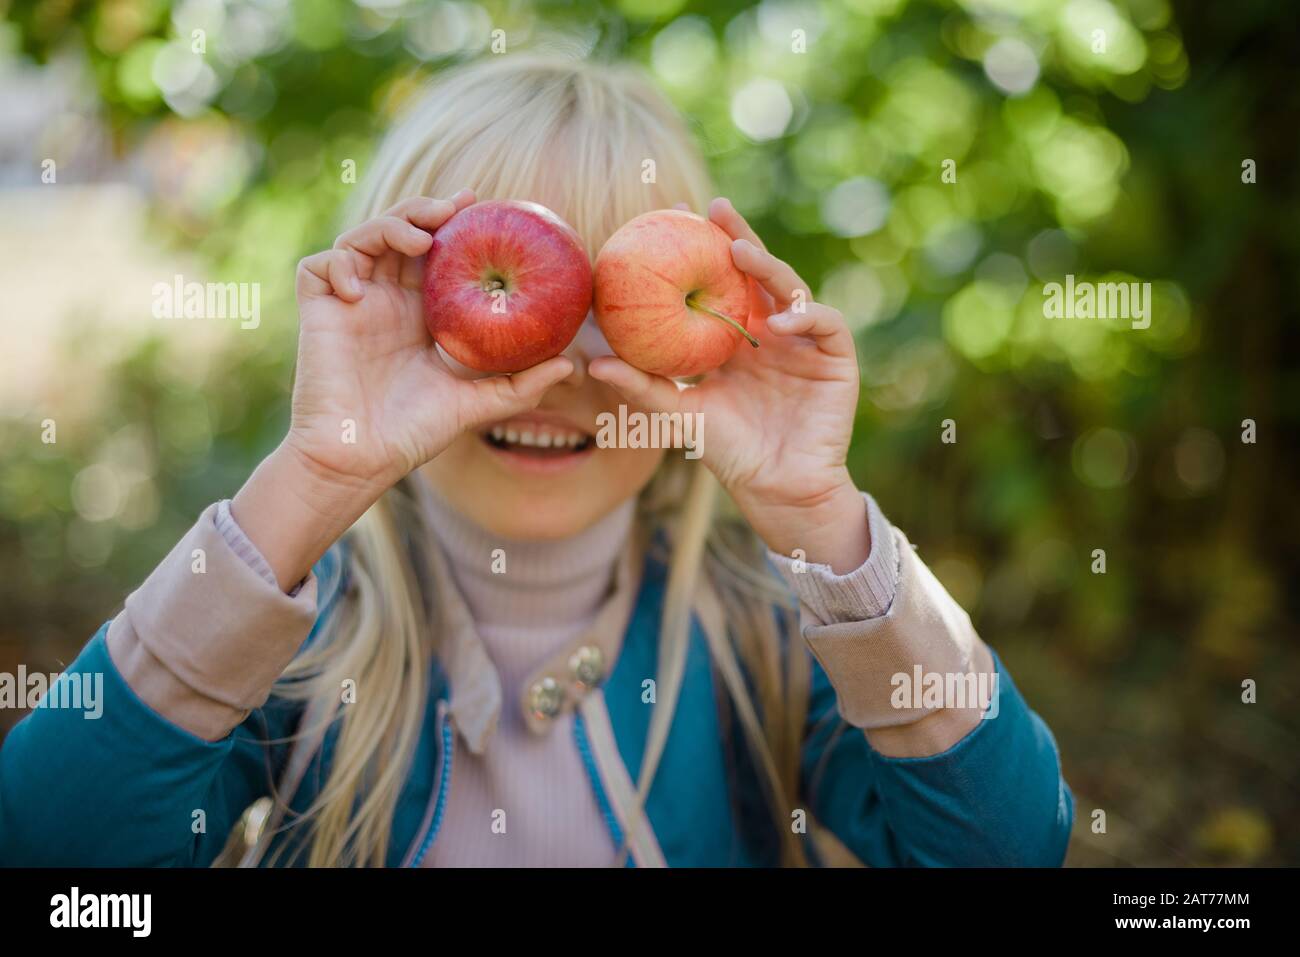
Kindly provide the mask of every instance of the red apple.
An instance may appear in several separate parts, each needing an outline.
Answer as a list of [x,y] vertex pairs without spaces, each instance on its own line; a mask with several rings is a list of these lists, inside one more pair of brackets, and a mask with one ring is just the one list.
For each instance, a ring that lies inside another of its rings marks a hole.
[[731,239],[718,225],[694,213],[673,209],[648,212],[626,223],[609,238],[597,256],[594,274],[594,308],[597,321],[610,347],[621,359],[647,372],[668,377],[689,377],[710,371],[724,364],[743,339],[757,347],[758,343],[746,330],[749,305],[748,279],[731,260]]
[[559,216],[540,204],[518,201],[486,201],[466,207],[434,232],[424,273],[424,306],[427,328],[437,343],[458,362],[482,372],[504,373],[521,371],[560,353],[570,344],[589,312],[592,294],[591,264],[577,233]]

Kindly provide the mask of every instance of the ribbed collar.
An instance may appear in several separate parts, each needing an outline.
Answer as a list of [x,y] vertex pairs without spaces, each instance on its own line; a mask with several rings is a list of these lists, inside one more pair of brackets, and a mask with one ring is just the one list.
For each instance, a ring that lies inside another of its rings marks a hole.
[[[531,714],[529,695],[533,683],[550,678],[569,688],[562,708],[573,708],[588,689],[573,687],[567,676],[572,653],[589,645],[601,651],[606,673],[616,660],[637,594],[644,540],[637,532],[635,500],[630,501],[576,537],[554,543],[499,541],[452,509],[425,481],[416,482],[428,532],[433,575],[451,579],[455,587],[444,591],[435,611],[441,658],[451,683],[450,719],[472,753],[482,754],[495,733],[506,701],[533,733],[544,733],[551,724]],[[507,573],[492,573],[492,550],[504,549]],[[515,677],[509,690],[502,688],[502,669]],[[492,633],[492,652],[483,636]]]
[[636,502],[632,497],[587,529],[565,540],[537,542],[498,538],[457,512],[426,482],[422,482],[427,520],[447,559],[447,567],[476,624],[490,628],[560,628],[591,620],[608,595],[617,561],[627,545],[635,522]]

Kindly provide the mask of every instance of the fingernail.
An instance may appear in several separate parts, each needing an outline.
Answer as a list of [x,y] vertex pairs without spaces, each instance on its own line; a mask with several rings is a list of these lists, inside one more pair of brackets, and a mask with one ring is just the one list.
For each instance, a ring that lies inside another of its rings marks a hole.
[[746,239],[735,239],[732,244],[732,248],[734,252],[745,252],[756,247]]
[[358,296],[362,295],[362,284],[358,277],[353,276],[349,278],[348,287],[351,293]]

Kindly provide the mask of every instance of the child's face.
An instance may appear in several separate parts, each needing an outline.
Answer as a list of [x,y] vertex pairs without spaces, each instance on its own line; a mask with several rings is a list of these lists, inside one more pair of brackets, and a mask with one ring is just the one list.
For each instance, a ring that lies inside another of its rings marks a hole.
[[[653,476],[666,453],[661,449],[596,448],[597,416],[604,411],[616,414],[623,399],[612,388],[586,375],[588,362],[599,356],[613,354],[590,313],[565,355],[573,361],[574,373],[550,389],[534,411],[462,436],[421,470],[441,496],[464,516],[497,536],[519,540],[563,539],[580,532],[641,491]],[[542,203],[573,223],[559,189],[545,189],[546,195],[501,198],[529,199]],[[477,375],[444,355],[449,364],[461,374]],[[596,249],[606,237],[587,237]],[[563,181],[558,170],[552,183]],[[532,445],[523,444],[531,435]]]
[[639,492],[649,482],[663,458],[664,449],[597,448],[597,415],[617,411],[622,399],[611,388],[587,375],[587,364],[597,356],[613,354],[590,315],[565,353],[574,363],[573,374],[548,390],[536,410],[461,436],[421,471],[444,499],[467,518],[496,535],[515,540],[561,539],[578,533]]

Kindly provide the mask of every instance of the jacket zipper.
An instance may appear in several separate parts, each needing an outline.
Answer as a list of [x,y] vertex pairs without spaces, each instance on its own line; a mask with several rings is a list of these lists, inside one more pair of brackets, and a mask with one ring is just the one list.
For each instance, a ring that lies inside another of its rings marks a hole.
[[422,841],[417,835],[418,847],[413,855],[408,854],[407,867],[419,868],[436,837],[443,819],[452,769],[454,751],[453,724],[447,713],[447,704],[445,700],[439,702],[437,712],[437,732],[441,739],[441,752],[439,756],[435,787],[422,826],[425,830]]
[[[585,720],[582,714],[575,710],[573,730],[575,741],[603,818],[616,848],[622,847],[624,839],[623,831],[611,806],[601,780],[599,771],[595,761],[587,734]],[[631,854],[627,858],[631,865]]]

